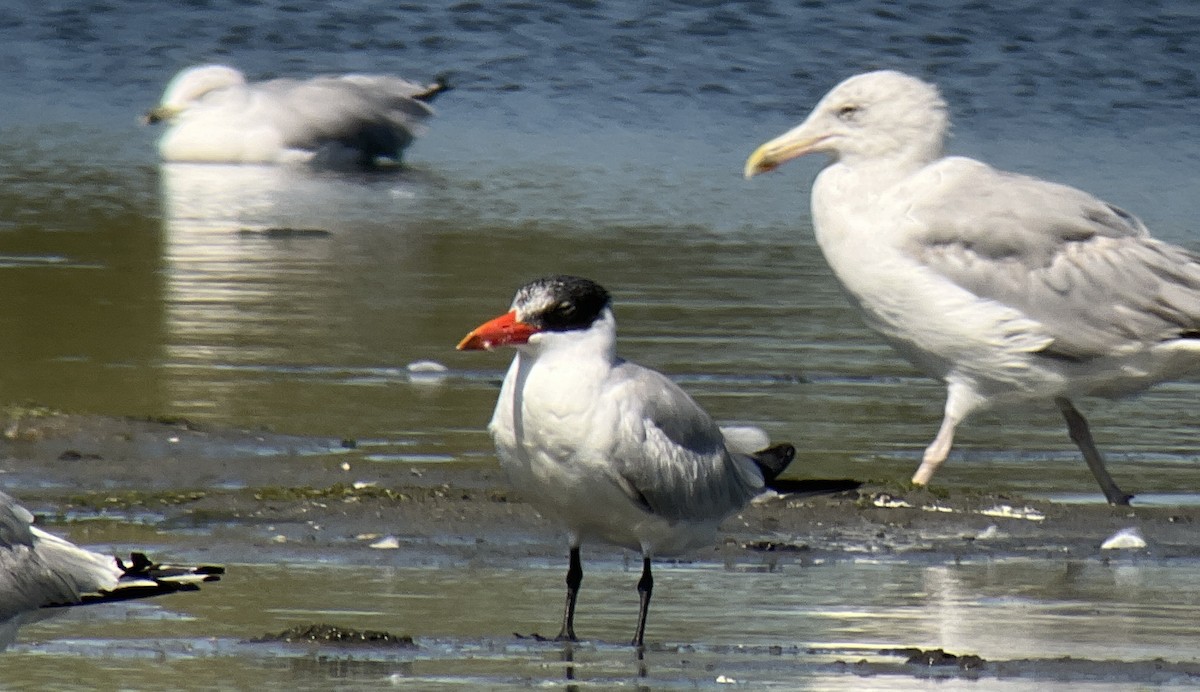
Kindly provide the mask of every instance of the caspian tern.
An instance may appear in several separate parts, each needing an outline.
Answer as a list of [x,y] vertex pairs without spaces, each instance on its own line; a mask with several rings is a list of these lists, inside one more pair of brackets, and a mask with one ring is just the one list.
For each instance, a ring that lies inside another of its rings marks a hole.
[[215,163],[355,163],[370,167],[380,158],[399,162],[404,149],[412,142],[422,123],[434,113],[428,102],[449,88],[443,77],[431,84],[417,84],[394,76],[354,74],[248,82],[240,71],[226,65],[202,65],[181,70],[166,86],[160,105],[149,111],[143,120],[149,124],[164,122],[170,126],[159,142],[160,155],[167,161]]
[[756,429],[726,435],[687,393],[662,374],[616,356],[616,325],[607,290],[590,280],[568,276],[555,276],[532,281],[519,289],[508,312],[477,327],[458,344],[460,351],[512,346],[517,352],[504,380],[489,429],[510,482],[541,513],[567,527],[570,550],[566,602],[559,639],[575,642],[574,611],[582,576],[580,545],[586,541],[600,541],[642,552],[643,570],[637,588],[641,599],[633,646],[642,646],[653,583],[651,557],[678,554],[713,543],[719,523],[769,487],[795,456],[793,446],[784,443],[752,453],[745,445],[766,444],[766,434]]
[[935,86],[897,71],[878,71],[850,77],[826,94],[802,124],[758,148],[745,164],[747,178],[809,153],[825,153],[832,160],[818,175],[812,189],[812,216],[817,243],[844,289],[871,327],[920,369],[946,383],[948,393],[941,427],[911,481],[925,486],[950,452],[956,426],[971,413],[996,405],[1053,400],[1067,422],[1068,430],[1111,505],[1127,505],[1130,498],[1112,480],[1073,399],[1083,396],[1123,397],[1200,368],[1200,255],[1152,238],[1138,218],[1085,192],[1067,186],[1002,171],[968,158],[942,156],[949,123],[946,105]]
[[87,550],[32,525],[34,516],[7,494],[0,492],[0,622],[23,612],[43,608],[86,604],[142,598],[198,589],[200,583],[219,580],[225,568],[214,566],[185,567],[153,564],[143,553],[133,553],[128,564],[116,557]]

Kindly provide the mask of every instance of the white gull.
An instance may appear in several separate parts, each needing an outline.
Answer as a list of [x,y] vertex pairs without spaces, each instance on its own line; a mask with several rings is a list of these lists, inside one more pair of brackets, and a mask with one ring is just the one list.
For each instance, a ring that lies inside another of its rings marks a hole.
[[165,122],[170,126],[159,141],[160,155],[166,161],[216,163],[272,163],[307,162],[319,165],[374,165],[382,160],[399,161],[405,148],[412,142],[422,124],[433,112],[428,101],[449,87],[442,78],[431,84],[418,84],[394,76],[355,74],[248,82],[240,71],[226,65],[203,65],[182,70],[168,83],[159,106],[146,113],[146,123]]
[[870,326],[916,366],[948,385],[942,425],[911,481],[925,486],[950,452],[956,426],[970,414],[989,407],[1052,400],[1064,416],[1069,432],[1111,504],[1128,504],[1130,497],[1113,482],[1073,399],[1084,396],[1123,397],[1200,368],[1200,256],[1152,237],[1136,217],[1081,190],[996,169],[969,158],[942,155],[949,124],[946,104],[934,85],[893,70],[852,76],[830,91],[801,125],[759,147],[746,162],[745,175],[750,177],[812,152],[831,157],[812,186],[812,217],[817,242],[846,293]]

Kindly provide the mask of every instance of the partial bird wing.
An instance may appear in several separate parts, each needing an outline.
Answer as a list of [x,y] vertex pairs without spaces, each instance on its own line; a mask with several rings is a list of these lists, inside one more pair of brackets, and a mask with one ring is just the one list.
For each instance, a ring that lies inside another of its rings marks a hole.
[[1079,360],[1143,348],[1146,344],[1195,335],[1200,328],[1200,255],[1151,238],[1144,225],[1135,216],[1075,188],[996,170],[970,159],[948,158],[935,163],[903,184],[899,192],[912,200],[901,228],[903,249],[925,267],[983,299],[1012,308],[1038,323],[1046,339],[1039,349],[1052,356]]
[[0,492],[0,620],[21,612],[49,606],[61,606],[145,597],[185,590],[195,590],[201,582],[218,580],[224,569],[216,566],[182,567],[156,565],[139,553],[134,553],[128,565],[114,557],[87,550],[59,537],[32,526],[33,516],[8,495]]
[[[185,566],[154,563],[142,552],[132,552],[128,563],[116,557],[110,558],[122,572],[116,588],[83,594],[79,604],[100,603],[144,598],[184,591],[197,591],[202,583],[218,581],[225,572],[224,567],[209,565]],[[73,602],[52,605],[74,605]]]
[[85,593],[116,588],[121,573],[113,558],[82,549],[65,540],[44,532],[32,526],[33,516],[8,495],[0,493],[0,617],[7,617],[23,611],[59,603],[78,603]]
[[747,457],[727,452],[724,435],[712,420],[686,392],[660,373],[629,363],[622,363],[614,369],[613,385],[607,395],[636,409],[620,411],[621,428],[608,453],[618,483],[634,501],[650,512],[670,520],[710,521],[736,511],[763,488],[762,475]]
[[16,549],[21,546],[31,547],[33,542],[31,527],[34,517],[29,511],[20,505],[10,496],[0,491],[0,551]]
[[286,145],[293,148],[312,149],[327,141],[337,141],[364,151],[392,152],[406,144],[418,133],[420,126],[434,111],[427,103],[417,98],[430,90],[429,85],[421,85],[398,78],[380,75],[347,75],[339,77],[322,77],[306,80],[273,80],[253,85],[274,107],[273,119]]

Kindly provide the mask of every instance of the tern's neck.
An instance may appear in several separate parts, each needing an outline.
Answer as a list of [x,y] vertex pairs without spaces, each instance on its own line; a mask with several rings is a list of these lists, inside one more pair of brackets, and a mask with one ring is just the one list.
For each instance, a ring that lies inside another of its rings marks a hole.
[[577,362],[605,363],[610,366],[616,362],[615,348],[616,334],[615,320],[610,309],[606,308],[592,325],[588,329],[559,332],[541,332],[532,337],[528,343],[520,348],[521,356],[537,361],[568,359]]

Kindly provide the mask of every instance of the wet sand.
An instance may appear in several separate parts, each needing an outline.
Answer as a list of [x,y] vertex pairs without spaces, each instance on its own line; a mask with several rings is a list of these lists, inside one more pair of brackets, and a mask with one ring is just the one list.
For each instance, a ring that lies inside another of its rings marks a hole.
[[[490,568],[545,564],[566,553],[560,535],[504,484],[502,475],[492,461],[415,465],[368,461],[353,441],[196,426],[184,421],[134,420],[27,410],[10,411],[4,423],[0,484],[38,515],[40,523],[86,543],[99,517],[107,527],[92,539],[119,543],[111,526],[151,526],[157,537],[152,549],[169,551],[171,559],[237,564],[308,564],[415,566],[483,564]],[[920,490],[868,481],[858,490],[819,495],[763,498],[724,524],[719,545],[688,557],[686,563],[772,571],[787,565],[817,565],[870,558],[916,564],[939,564],[1017,558],[1103,564],[1122,560],[1190,563],[1200,557],[1200,507],[1111,507],[1101,504],[1064,504],[989,492]],[[819,674],[984,678],[1162,682],[1200,679],[1200,664],[1193,660],[1124,662],[1055,658],[987,661],[968,651],[939,652],[899,649],[875,652],[872,660],[844,651],[805,651]],[[1100,545],[1115,532],[1136,527],[1148,545],[1134,550],[1103,550]],[[588,546],[584,564],[601,565],[627,559],[621,550]],[[775,666],[779,651],[740,651],[745,666]],[[561,650],[561,645],[517,638],[505,644],[544,655]],[[580,656],[615,651],[602,644],[584,644]],[[672,646],[658,647],[674,658],[701,654]],[[346,647],[343,641],[304,645],[310,654],[313,646]],[[421,641],[422,631],[392,633]],[[354,622],[336,622],[337,627],[369,629]],[[704,649],[704,656],[720,655],[719,646]],[[220,599],[219,583],[207,597]],[[226,579],[239,579],[236,566]]]
[[[418,465],[365,461],[352,441],[197,426],[187,422],[110,418],[49,413],[25,414],[7,419],[0,483],[38,514],[51,521],[100,514],[114,518],[153,514],[164,528],[213,524],[238,527],[255,549],[272,548],[286,554],[304,550],[336,550],[376,533],[400,533],[406,543],[434,552],[459,550],[440,541],[449,536],[478,538],[471,552],[483,551],[498,559],[523,558],[534,548],[553,554],[562,551],[561,537],[510,489],[493,461]],[[763,497],[723,525],[723,545],[713,549],[727,559],[732,545],[743,555],[773,553],[781,559],[828,559],[865,553],[914,560],[942,560],[981,555],[997,557],[1105,557],[1100,544],[1117,530],[1136,527],[1149,543],[1142,553],[1153,558],[1200,558],[1200,507],[1111,507],[1100,503],[1060,504],[1008,494],[917,489],[867,480],[859,490],[824,495]]]

